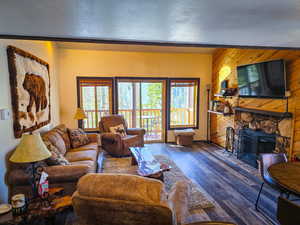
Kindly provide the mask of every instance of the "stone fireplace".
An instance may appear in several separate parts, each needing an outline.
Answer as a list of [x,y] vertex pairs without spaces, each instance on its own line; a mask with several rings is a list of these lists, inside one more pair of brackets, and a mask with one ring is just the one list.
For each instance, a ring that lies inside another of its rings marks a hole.
[[[288,155],[291,141],[292,129],[292,119],[288,117],[280,116],[269,115],[265,115],[261,113],[250,112],[246,112],[235,110],[234,126],[235,134],[234,142],[236,153],[238,158],[247,163],[257,168],[257,158],[260,153],[287,153]],[[256,111],[260,112],[259,110]]]

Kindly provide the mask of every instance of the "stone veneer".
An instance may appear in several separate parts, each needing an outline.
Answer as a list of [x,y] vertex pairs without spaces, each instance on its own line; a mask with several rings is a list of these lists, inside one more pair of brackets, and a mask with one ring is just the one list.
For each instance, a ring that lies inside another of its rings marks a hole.
[[274,152],[277,153],[283,152],[284,153],[289,154],[290,145],[291,141],[292,129],[292,118],[283,118],[264,115],[254,113],[242,112],[236,111],[234,120],[235,140],[235,150],[238,146],[238,135],[240,130],[244,128],[248,128],[254,130],[259,130],[264,132],[268,134],[276,134],[276,148]]

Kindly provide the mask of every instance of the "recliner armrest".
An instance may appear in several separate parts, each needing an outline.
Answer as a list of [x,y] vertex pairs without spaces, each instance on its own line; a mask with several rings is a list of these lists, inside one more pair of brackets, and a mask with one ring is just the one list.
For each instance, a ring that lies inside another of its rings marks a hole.
[[105,141],[111,142],[112,143],[121,142],[122,138],[121,137],[119,134],[107,133],[102,133],[101,135],[101,139]]
[[141,128],[128,128],[127,130],[127,134],[132,135],[145,135],[146,131],[145,129]]

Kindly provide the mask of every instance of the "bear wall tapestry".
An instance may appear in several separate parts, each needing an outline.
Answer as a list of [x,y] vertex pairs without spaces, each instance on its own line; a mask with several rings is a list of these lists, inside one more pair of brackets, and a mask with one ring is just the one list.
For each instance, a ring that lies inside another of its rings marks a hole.
[[14,125],[13,123],[15,137],[17,138],[21,137],[24,132],[31,132],[50,123],[51,118],[50,111],[50,88],[49,65],[48,63],[37,57],[13,46],[8,46],[7,50],[9,71],[10,75],[10,81],[13,113]]

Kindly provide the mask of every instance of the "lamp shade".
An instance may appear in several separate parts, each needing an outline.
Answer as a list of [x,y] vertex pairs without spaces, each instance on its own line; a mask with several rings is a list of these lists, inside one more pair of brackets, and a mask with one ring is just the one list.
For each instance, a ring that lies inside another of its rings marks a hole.
[[88,117],[86,116],[84,110],[80,108],[77,108],[76,112],[74,116],[74,119],[80,120],[85,119]]
[[16,149],[12,155],[9,160],[12,162],[19,163],[28,163],[40,161],[48,158],[52,155],[51,154],[45,145],[41,138],[40,134],[23,134],[20,142]]

